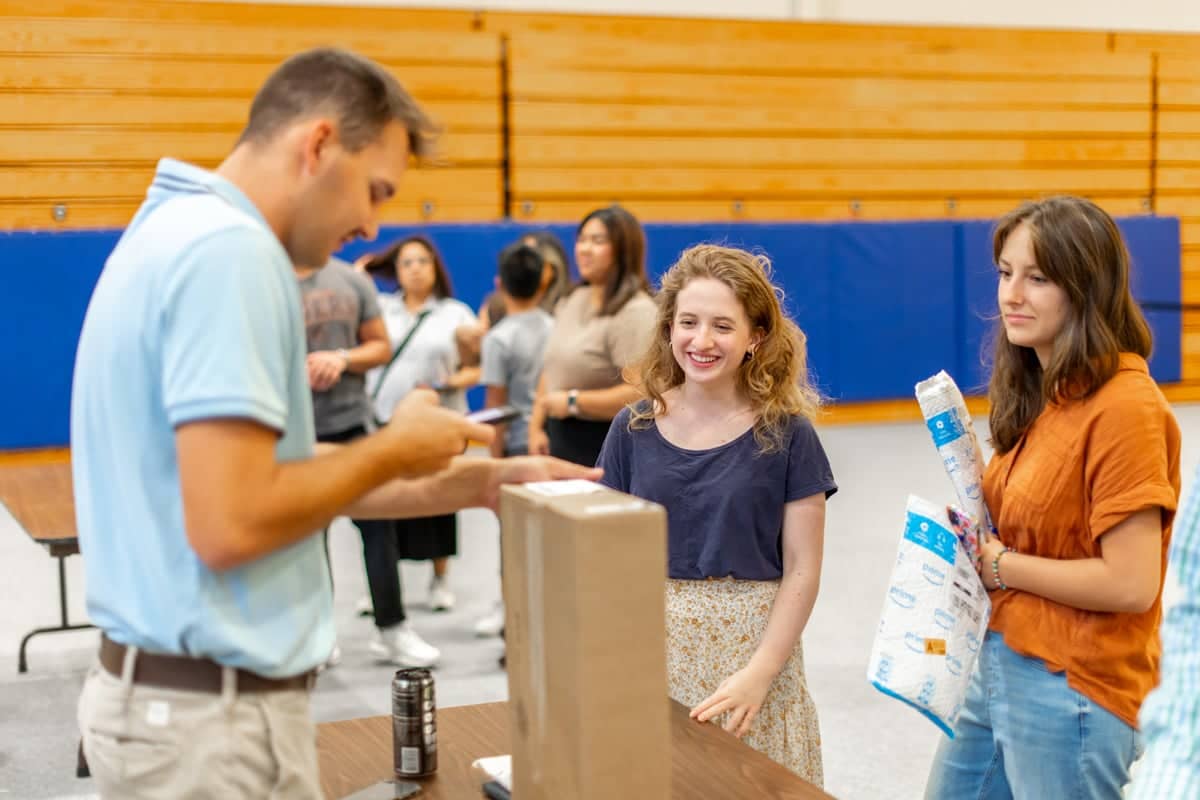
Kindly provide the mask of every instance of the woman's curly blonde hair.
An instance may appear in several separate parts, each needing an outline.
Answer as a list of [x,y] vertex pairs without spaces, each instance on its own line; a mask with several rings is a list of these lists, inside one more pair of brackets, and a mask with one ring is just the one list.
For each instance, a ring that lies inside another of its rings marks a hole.
[[740,366],[737,376],[739,390],[757,412],[754,433],[761,453],[777,452],[784,446],[790,418],[799,415],[812,421],[820,410],[820,397],[808,378],[806,336],[782,310],[782,291],[771,283],[771,263],[766,256],[718,245],[698,245],[686,250],[663,277],[656,299],[658,309],[654,337],[643,357],[631,368],[631,379],[650,402],[636,404],[631,410],[630,428],[644,428],[665,411],[664,393],[684,383],[685,374],[672,353],[670,337],[680,291],[695,279],[714,279],[728,286],[738,299],[752,327],[762,338],[751,358]]

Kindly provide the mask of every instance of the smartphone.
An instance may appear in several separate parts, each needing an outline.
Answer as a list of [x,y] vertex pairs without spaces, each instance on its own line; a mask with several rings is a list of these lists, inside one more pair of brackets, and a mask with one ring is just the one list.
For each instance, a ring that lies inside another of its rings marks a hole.
[[467,419],[473,422],[493,425],[504,424],[517,419],[521,416],[520,410],[513,406],[508,405],[486,409],[468,414]]
[[348,796],[343,800],[401,800],[415,796],[421,791],[421,784],[398,780],[387,780],[373,785]]

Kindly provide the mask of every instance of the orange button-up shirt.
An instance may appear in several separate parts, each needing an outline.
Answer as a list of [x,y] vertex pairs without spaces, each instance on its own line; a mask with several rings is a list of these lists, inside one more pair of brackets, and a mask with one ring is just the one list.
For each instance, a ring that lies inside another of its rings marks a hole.
[[[1157,506],[1163,510],[1161,549],[1164,575],[1172,523],[1180,492],[1180,430],[1172,412],[1140,356],[1122,353],[1119,372],[1087,400],[1048,405],[1009,453],[992,457],[984,476],[984,496],[1002,542],[1022,554],[1064,560],[1101,557],[1100,537],[1136,512]],[[1009,647],[1022,655],[1042,659],[1051,671],[1065,671],[1070,686],[1136,728],[1140,703],[1157,683],[1161,648],[1157,634],[1161,615],[1161,584],[1153,606],[1144,613],[1095,612],[1079,609],[1019,590],[993,591],[991,629],[1002,634]]]

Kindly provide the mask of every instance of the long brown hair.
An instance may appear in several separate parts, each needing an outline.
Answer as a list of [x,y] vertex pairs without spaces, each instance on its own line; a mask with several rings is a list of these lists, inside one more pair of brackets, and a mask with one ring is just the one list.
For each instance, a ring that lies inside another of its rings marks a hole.
[[1098,390],[1119,369],[1119,353],[1130,352],[1148,358],[1153,344],[1150,329],[1130,290],[1130,258],[1119,230],[1110,215],[1085,198],[1061,196],[1023,204],[998,221],[993,238],[993,257],[997,263],[1007,238],[1022,224],[1029,228],[1036,265],[1045,277],[1064,291],[1070,303],[1067,318],[1054,344],[1052,355],[1044,370],[1033,349],[1010,343],[1000,322],[995,329],[994,363],[989,386],[990,413],[989,418],[993,445],[999,454],[1011,450],[1048,403],[1084,399]]
[[580,235],[585,225],[593,219],[598,219],[605,227],[611,244],[613,261],[607,277],[603,303],[599,313],[603,316],[615,314],[624,306],[627,301],[640,291],[651,292],[645,266],[645,236],[641,225],[629,211],[616,204],[590,212],[584,217],[577,228],[576,237]]
[[770,281],[771,265],[768,258],[738,249],[712,245],[698,245],[685,250],[663,278],[657,298],[658,310],[654,338],[639,363],[634,368],[637,385],[651,402],[632,408],[631,427],[642,428],[665,411],[664,393],[684,383],[685,376],[672,351],[670,339],[680,291],[695,279],[715,279],[730,288],[740,303],[752,328],[762,337],[751,359],[741,364],[737,374],[738,388],[756,410],[755,437],[762,453],[780,450],[792,415],[814,419],[820,407],[820,396],[808,380],[806,338],[798,326],[782,312],[782,292]]
[[437,248],[429,238],[421,235],[410,235],[392,245],[366,262],[364,268],[369,274],[380,275],[396,280],[399,291],[399,281],[397,260],[402,249],[408,244],[416,243],[425,248],[430,255],[435,273],[435,280],[432,294],[439,299],[454,298],[453,286],[443,258]]

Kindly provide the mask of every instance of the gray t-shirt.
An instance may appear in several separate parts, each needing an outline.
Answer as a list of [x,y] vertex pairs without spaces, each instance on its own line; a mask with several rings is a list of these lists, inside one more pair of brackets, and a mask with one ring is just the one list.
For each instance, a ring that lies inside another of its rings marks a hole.
[[[299,281],[303,304],[308,352],[354,348],[359,344],[359,330],[362,324],[380,316],[377,290],[369,278],[357,272],[344,261],[332,259],[325,267]],[[369,413],[363,374],[346,371],[338,382],[327,390],[312,393],[317,437],[321,437],[365,425]]]
[[522,411],[522,416],[509,424],[506,437],[506,452],[521,452],[527,447],[528,425],[547,341],[554,324],[553,317],[540,308],[506,316],[486,334],[482,342],[481,383],[487,386],[502,386],[508,389],[508,402]]

